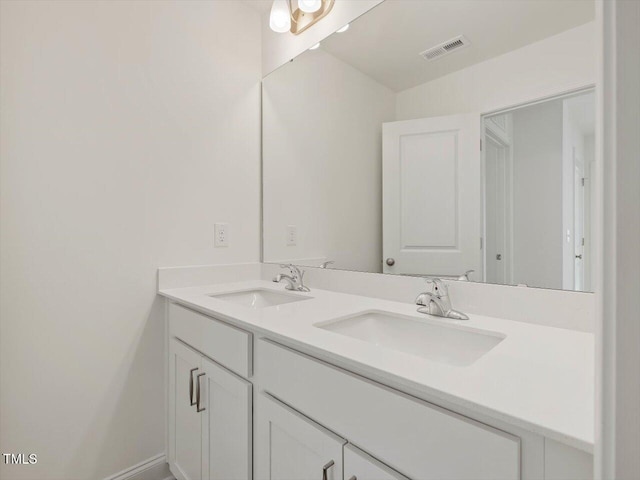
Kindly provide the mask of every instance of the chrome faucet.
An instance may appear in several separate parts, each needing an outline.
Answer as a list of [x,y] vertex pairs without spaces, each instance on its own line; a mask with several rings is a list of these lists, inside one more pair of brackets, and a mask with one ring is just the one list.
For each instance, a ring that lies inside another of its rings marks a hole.
[[466,320],[470,319],[467,315],[459,311],[452,309],[451,301],[449,295],[447,286],[440,278],[427,278],[426,281],[432,285],[432,291],[420,293],[416,299],[416,304],[421,306],[417,311],[422,313],[459,320]]
[[298,267],[292,264],[286,265],[279,265],[283,268],[288,268],[290,272],[290,275],[283,274],[279,274],[274,277],[273,282],[279,283],[283,280],[287,282],[286,289],[289,290],[305,292],[309,292],[311,290],[303,284],[303,277],[305,272]]

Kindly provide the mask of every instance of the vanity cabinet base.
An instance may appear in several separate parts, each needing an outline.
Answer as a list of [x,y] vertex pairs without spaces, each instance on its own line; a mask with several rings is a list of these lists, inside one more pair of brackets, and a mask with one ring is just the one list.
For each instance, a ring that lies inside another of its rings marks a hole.
[[410,478],[425,480],[457,480],[461,479],[512,480],[520,478],[520,439],[507,433],[333,367],[269,341],[259,340],[256,346],[256,371],[263,389],[337,434],[358,445],[385,464]]
[[592,480],[594,459],[590,454],[506,423],[467,416],[447,409],[393,388],[386,386],[265,338],[253,340],[255,334],[172,303],[168,309],[168,463],[177,480],[251,480],[255,475],[256,480],[459,480]]

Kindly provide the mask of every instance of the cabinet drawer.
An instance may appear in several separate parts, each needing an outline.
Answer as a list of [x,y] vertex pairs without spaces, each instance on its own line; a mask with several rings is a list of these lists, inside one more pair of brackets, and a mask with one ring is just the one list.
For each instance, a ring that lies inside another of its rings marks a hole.
[[324,426],[352,442],[397,471],[415,480],[458,480],[462,479],[511,480],[520,479],[520,442],[519,438],[332,366],[267,340],[261,340],[257,342],[256,365],[262,388]]
[[252,334],[248,332],[207,316],[195,312],[173,303],[169,306],[169,331],[171,336],[179,339],[242,377],[249,378],[252,374]]

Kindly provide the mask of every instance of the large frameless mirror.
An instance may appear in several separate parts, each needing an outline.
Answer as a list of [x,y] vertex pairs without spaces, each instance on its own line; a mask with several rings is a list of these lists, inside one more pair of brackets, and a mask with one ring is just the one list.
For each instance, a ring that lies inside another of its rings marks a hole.
[[341,31],[267,76],[263,82],[263,261],[380,273],[451,278],[472,281],[591,292],[593,283],[595,157],[594,136],[596,121],[594,89],[596,71],[594,1],[487,0],[433,1],[396,0],[383,2]]

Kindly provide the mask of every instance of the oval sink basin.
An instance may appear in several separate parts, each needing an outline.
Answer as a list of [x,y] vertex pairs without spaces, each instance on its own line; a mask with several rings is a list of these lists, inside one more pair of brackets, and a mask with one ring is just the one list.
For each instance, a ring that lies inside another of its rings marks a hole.
[[286,304],[289,303],[312,299],[310,297],[294,294],[282,293],[264,289],[254,289],[227,293],[209,295],[210,297],[257,309]]
[[361,340],[379,346],[419,356],[426,359],[454,366],[468,366],[472,364],[500,343],[507,336],[494,332],[481,331],[463,327],[438,325],[426,320],[402,316],[384,312],[370,311],[342,319],[313,325],[319,328]]

